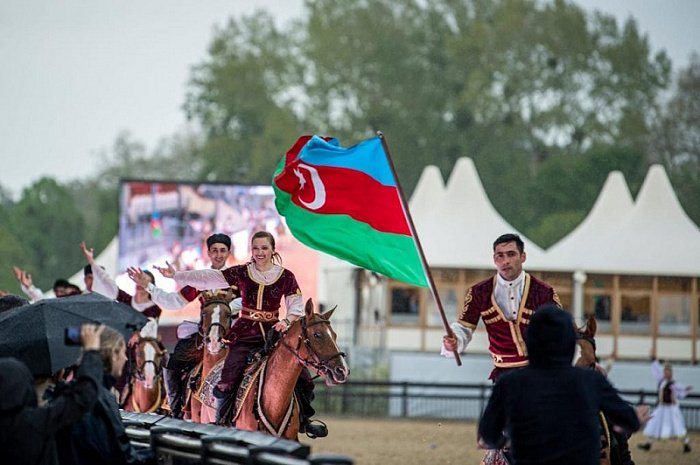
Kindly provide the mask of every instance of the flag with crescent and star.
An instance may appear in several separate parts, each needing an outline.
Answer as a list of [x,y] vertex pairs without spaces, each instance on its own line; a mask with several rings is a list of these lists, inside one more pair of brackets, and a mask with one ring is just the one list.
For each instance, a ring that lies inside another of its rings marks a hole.
[[379,137],[368,139],[348,148],[341,147],[336,139],[313,136],[302,136],[280,161],[273,178],[277,211],[286,218],[287,225],[294,236],[308,246],[397,280],[424,287],[428,285],[410,227],[402,206],[396,180]]

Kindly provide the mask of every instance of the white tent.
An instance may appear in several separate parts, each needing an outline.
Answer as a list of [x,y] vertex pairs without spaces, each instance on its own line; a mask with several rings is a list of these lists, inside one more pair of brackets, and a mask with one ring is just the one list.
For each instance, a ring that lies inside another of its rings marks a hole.
[[[625,208],[617,204],[619,218],[611,212],[601,213],[598,229],[592,228],[583,235],[576,230],[569,235],[577,234],[572,240],[568,236],[551,248],[547,255],[547,262],[560,269],[616,274],[677,276],[700,276],[700,230],[682,209],[663,167],[654,164],[648,171],[633,207],[624,215],[620,210]],[[609,222],[609,226],[603,227],[605,221]]]
[[445,188],[442,176],[438,167],[433,165],[429,165],[424,168],[419,179],[409,203],[409,208],[414,218],[419,217],[424,221],[426,227],[429,225],[428,220],[433,218],[429,216],[437,214],[436,206],[445,203]]
[[547,270],[581,270],[585,268],[584,262],[592,255],[598,255],[601,248],[600,237],[605,236],[616,229],[619,223],[627,216],[634,206],[633,199],[623,175],[620,171],[614,171],[609,174],[593,207],[587,216],[575,229],[546,251],[545,256]]
[[527,268],[541,269],[544,254],[542,250],[503,219],[493,206],[488,198],[471,159],[463,157],[457,161],[445,188],[442,190],[442,179],[436,167],[427,166],[422,175],[409,205],[428,263],[430,267],[491,269],[494,265],[492,259],[492,244],[497,237],[505,233],[518,233],[525,243],[525,250],[527,254]]

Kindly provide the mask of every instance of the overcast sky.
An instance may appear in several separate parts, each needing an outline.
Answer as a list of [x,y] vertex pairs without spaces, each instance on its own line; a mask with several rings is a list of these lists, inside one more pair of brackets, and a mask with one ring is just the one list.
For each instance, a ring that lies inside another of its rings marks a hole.
[[[258,7],[274,12],[279,23],[301,15],[302,0],[13,0],[0,0],[0,185],[17,196],[23,188],[44,175],[52,176],[62,182],[87,177],[96,172],[100,150],[109,150],[118,134],[126,129],[152,152],[160,138],[173,134],[186,123],[182,108],[190,66],[204,61],[214,25],[223,25],[228,17],[251,13]],[[665,49],[676,67],[687,64],[691,51],[700,49],[700,0],[576,0],[586,9],[598,9],[614,15],[620,20],[634,15],[642,32],[647,34],[654,50]]]

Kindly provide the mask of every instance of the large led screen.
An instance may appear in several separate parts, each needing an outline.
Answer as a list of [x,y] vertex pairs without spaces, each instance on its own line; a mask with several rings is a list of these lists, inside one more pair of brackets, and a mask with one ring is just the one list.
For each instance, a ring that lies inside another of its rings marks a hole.
[[[300,243],[292,236],[275,207],[273,188],[268,185],[247,185],[165,182],[126,180],[120,184],[118,284],[128,292],[133,291],[133,284],[124,272],[131,266],[153,270],[157,286],[172,291],[176,290],[174,281],[163,277],[153,269],[153,265],[164,266],[167,262],[182,270],[207,268],[210,264],[206,252],[206,238],[214,233],[223,233],[232,237],[232,253],[227,266],[250,262],[250,237],[256,230],[268,230],[275,236],[277,249],[282,257],[284,266],[294,272],[305,297],[316,298],[317,288],[318,253]],[[165,323],[191,316],[186,309],[184,312],[164,312],[162,319]]]

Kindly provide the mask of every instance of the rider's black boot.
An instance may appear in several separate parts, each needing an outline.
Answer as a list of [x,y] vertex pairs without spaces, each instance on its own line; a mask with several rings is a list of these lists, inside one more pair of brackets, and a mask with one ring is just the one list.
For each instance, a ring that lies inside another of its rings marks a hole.
[[229,392],[220,391],[219,388],[215,386],[213,390],[213,395],[215,399],[215,405],[216,411],[215,420],[215,424],[219,425],[223,425],[231,422],[231,416],[233,408],[234,396]]
[[328,430],[326,424],[319,420],[313,420],[311,419],[316,412],[311,403],[314,397],[314,392],[303,389],[298,383],[296,391],[300,407],[300,433],[305,433],[309,438],[326,437],[328,434]]
[[163,368],[163,378],[169,405],[170,407],[172,417],[178,419],[182,419],[183,398],[181,374],[178,371],[166,368]]

